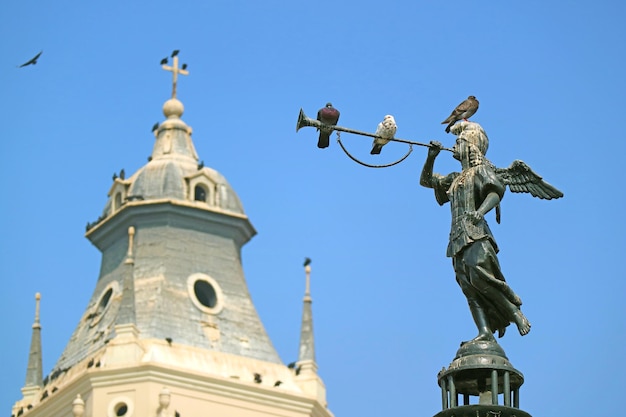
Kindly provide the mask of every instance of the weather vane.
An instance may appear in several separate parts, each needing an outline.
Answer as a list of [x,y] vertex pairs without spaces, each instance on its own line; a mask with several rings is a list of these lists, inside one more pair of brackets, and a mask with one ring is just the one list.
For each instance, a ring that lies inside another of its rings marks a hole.
[[173,62],[172,66],[167,65],[168,63],[168,57],[163,58],[161,61],[162,68],[167,71],[171,71],[173,75],[172,84],[172,98],[176,98],[177,82],[178,74],[184,75],[188,75],[190,73],[186,70],[187,64],[183,63],[181,68],[178,67],[178,56],[179,50],[174,50],[171,55]]
[[[446,256],[451,258],[456,280],[467,300],[478,334],[471,340],[462,343],[450,367],[441,371],[437,377],[443,393],[443,411],[436,416],[468,415],[487,410],[507,411],[509,415],[529,416],[518,408],[518,392],[523,380],[521,373],[513,368],[495,338],[494,332],[501,338],[510,324],[514,324],[522,337],[530,332],[531,324],[521,310],[522,301],[506,282],[497,257],[498,247],[485,219],[487,213],[495,209],[497,223],[500,223],[500,203],[507,187],[514,193],[528,193],[537,198],[549,200],[563,197],[563,193],[545,181],[522,161],[516,160],[507,168],[497,168],[485,157],[489,143],[487,136],[480,124],[466,120],[477,111],[479,104],[475,96],[468,96],[441,124],[447,124],[445,131],[456,136],[455,146],[446,149],[436,140],[428,144],[395,138],[397,127],[393,116],[387,115],[373,134],[338,126],[340,112],[329,103],[318,111],[316,120],[308,118],[301,109],[295,131],[306,126],[316,127],[319,131],[318,148],[329,147],[329,135],[337,130],[338,141],[344,151],[351,159],[365,166],[379,168],[398,164],[408,157],[413,145],[428,147],[428,152],[420,177],[420,185],[434,190],[436,201],[441,205],[450,202],[452,221]],[[374,138],[370,154],[377,155],[387,143],[394,141],[409,144],[410,150],[401,160],[385,165],[370,165],[358,160],[349,154],[341,142],[338,132],[345,132]],[[435,160],[441,150],[450,151],[461,164],[461,171],[442,175],[433,172]],[[464,412],[456,413],[458,394],[464,394]],[[469,406],[469,395],[480,396],[480,406]],[[498,406],[498,393],[504,394],[504,407]],[[515,413],[510,410],[512,396]]]

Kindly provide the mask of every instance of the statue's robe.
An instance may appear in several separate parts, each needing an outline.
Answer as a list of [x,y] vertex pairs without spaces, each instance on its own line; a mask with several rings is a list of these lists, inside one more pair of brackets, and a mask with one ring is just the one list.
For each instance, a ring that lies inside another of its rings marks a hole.
[[501,270],[497,257],[498,247],[486,221],[483,217],[476,224],[468,217],[467,212],[476,212],[489,193],[494,192],[502,199],[506,187],[499,179],[492,168],[485,163],[465,170],[461,173],[454,173],[444,176],[433,174],[433,186],[437,202],[442,205],[450,201],[452,218],[450,237],[446,255],[452,258],[457,281],[467,298],[470,306],[484,310],[491,332],[498,330],[500,335],[504,334],[504,330],[513,320],[511,303],[518,308],[522,304],[520,299],[507,284]]

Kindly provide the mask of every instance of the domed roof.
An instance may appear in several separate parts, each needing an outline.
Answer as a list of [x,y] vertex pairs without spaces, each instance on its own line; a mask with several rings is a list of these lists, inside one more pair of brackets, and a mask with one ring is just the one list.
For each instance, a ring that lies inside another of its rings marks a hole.
[[149,162],[128,178],[115,178],[103,215],[96,223],[112,215],[128,202],[147,202],[157,200],[174,200],[185,201],[200,206],[204,203],[207,207],[245,215],[240,199],[225,178],[219,172],[200,163],[191,138],[192,130],[180,117],[185,109],[179,100],[173,98],[166,101],[163,107],[163,112],[167,119],[156,128],[154,132],[156,139]]
[[206,202],[211,206],[215,206],[221,209],[244,214],[243,208],[239,198],[223,175],[213,169],[206,167],[199,168],[197,164],[189,164],[169,158],[160,158],[152,160],[131,177],[127,200],[143,200],[170,199],[194,201],[199,201],[194,188],[197,186],[201,187],[210,194],[216,197]]

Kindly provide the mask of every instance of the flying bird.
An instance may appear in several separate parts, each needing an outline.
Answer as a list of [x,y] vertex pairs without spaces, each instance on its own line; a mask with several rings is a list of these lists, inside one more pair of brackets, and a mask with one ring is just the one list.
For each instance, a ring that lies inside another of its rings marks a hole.
[[471,95],[454,109],[448,118],[444,120],[441,124],[448,124],[445,130],[447,134],[450,132],[450,128],[459,120],[463,120],[467,121],[468,118],[475,114],[479,106],[479,102],[475,96]]
[[178,55],[179,51],[180,50],[174,50],[171,55],[172,58]]
[[40,51],[39,53],[28,61],[17,67],[20,68],[30,65],[34,65],[36,64],[38,59],[41,55],[43,51]]
[[390,115],[386,115],[383,121],[378,124],[377,129],[375,133],[376,136],[380,136],[382,138],[375,138],[373,142],[373,147],[370,154],[380,154],[383,146],[386,145],[395,134],[397,129],[397,126],[394,117]]
[[168,64],[168,58],[166,57],[164,58],[159,62],[161,63],[159,64],[164,65]]
[[[340,113],[338,110],[334,108],[330,102],[328,102],[325,107],[319,110],[317,114],[317,120],[326,125],[330,125],[331,126],[336,125],[339,119]],[[320,134],[319,132],[318,147],[321,148],[325,148],[329,146],[330,136],[334,130],[324,127],[319,128]]]

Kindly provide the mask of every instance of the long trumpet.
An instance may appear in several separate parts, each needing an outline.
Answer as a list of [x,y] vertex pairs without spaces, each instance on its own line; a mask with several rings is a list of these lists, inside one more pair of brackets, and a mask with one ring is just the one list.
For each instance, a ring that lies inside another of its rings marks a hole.
[[[296,127],[296,132],[303,127],[315,127],[319,129],[323,127],[330,129],[354,134],[398,142],[427,147],[431,147],[431,145],[419,142],[396,138],[384,138],[374,134],[334,125],[328,125],[324,124],[318,120],[307,117],[302,108],[300,110]],[[449,148],[442,148],[442,150],[453,152],[453,150]]]

